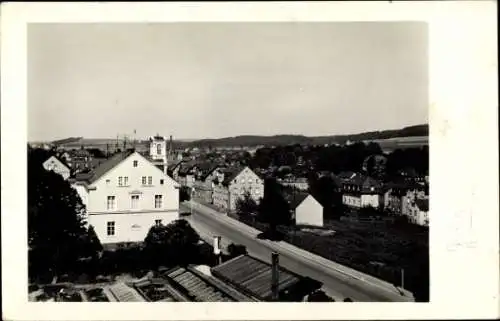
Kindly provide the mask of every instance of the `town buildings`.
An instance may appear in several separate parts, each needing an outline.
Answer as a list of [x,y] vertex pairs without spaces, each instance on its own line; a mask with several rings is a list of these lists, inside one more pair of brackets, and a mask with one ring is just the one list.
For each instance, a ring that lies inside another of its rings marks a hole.
[[118,153],[88,173],[77,174],[71,181],[73,186],[77,191],[86,207],[87,223],[93,226],[99,239],[103,245],[109,247],[120,246],[143,241],[151,226],[155,224],[167,224],[179,217],[179,195],[178,184],[153,163],[143,156],[132,150]]
[[377,208],[382,208],[384,204],[384,196],[383,187],[381,183],[374,179],[365,175],[351,172],[352,173],[346,173],[339,175],[341,181],[343,194],[342,199],[344,205],[354,208],[370,207]]
[[229,168],[222,170],[217,174],[221,175],[214,180],[213,199],[213,204],[224,211],[232,211],[236,210],[236,204],[238,199],[243,199],[246,192],[258,203],[259,203],[264,194],[264,180],[256,174],[248,167],[241,167],[239,168]]
[[70,177],[71,173],[71,171],[69,167],[56,157],[52,156],[44,162],[43,165],[44,169],[49,171],[53,171],[58,174],[62,176],[64,180],[66,180]]
[[296,178],[290,175],[291,176],[288,176],[283,179],[279,179],[278,182],[284,186],[292,187],[302,191],[307,191],[309,188],[308,180],[304,177],[300,177]]

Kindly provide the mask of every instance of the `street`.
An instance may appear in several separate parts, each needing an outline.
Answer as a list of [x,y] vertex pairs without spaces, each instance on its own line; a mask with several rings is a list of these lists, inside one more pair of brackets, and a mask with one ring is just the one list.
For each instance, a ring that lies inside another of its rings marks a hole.
[[[199,233],[203,240],[211,243],[214,235],[222,236],[222,245],[225,249],[230,243],[245,245],[249,254],[270,264],[271,254],[274,250],[280,254],[280,265],[289,270],[300,275],[309,277],[323,283],[323,290],[337,301],[341,301],[347,297],[359,302],[398,302],[413,301],[409,297],[401,296],[394,287],[368,277],[363,280],[355,276],[354,277],[334,268],[335,263],[330,261],[328,265],[322,264],[317,256],[299,249],[284,242],[274,242],[266,240],[260,240],[256,238],[258,231],[246,225],[193,201],[192,215],[184,217]],[[180,207],[181,212],[187,212],[191,211],[189,203],[182,203]]]

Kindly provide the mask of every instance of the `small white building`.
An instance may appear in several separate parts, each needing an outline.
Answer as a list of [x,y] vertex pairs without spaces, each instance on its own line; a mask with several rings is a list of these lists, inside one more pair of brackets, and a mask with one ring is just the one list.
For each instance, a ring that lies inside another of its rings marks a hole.
[[70,177],[70,168],[67,166],[60,160],[56,157],[55,156],[51,156],[50,158],[46,160],[43,164],[43,167],[48,171],[53,171],[56,173],[60,175],[66,180]]
[[87,223],[93,226],[98,237],[103,245],[113,246],[128,243],[142,242],[150,229],[154,224],[167,224],[179,218],[179,195],[178,184],[145,157],[134,151],[127,151],[115,155],[89,173],[79,174],[72,181],[72,185],[77,191],[86,207]]
[[296,225],[302,225],[323,226],[323,218],[324,208],[312,195],[308,194],[302,194],[298,195],[295,195],[290,204],[290,207],[292,211],[292,217],[294,220]]

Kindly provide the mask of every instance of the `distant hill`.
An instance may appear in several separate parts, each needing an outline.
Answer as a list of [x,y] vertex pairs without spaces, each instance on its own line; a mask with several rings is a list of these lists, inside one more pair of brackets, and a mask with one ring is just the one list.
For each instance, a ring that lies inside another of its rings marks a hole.
[[428,136],[429,129],[427,123],[422,125],[418,125],[406,127],[399,129],[366,132],[362,133],[345,135],[319,136],[287,135],[261,136],[256,136],[248,135],[222,138],[218,139],[202,139],[183,143],[189,147],[205,147],[209,146],[213,147],[251,146],[266,145],[264,146],[277,145],[306,144],[319,145],[335,143],[339,144],[343,144],[348,141],[365,141],[389,139],[394,138],[407,137]]

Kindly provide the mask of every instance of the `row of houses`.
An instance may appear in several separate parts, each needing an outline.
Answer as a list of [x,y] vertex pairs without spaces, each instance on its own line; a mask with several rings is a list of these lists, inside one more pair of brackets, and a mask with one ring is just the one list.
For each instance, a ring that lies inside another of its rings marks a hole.
[[192,192],[193,197],[205,203],[212,204],[222,211],[229,212],[236,210],[236,205],[238,200],[244,197],[247,193],[258,203],[264,194],[264,179],[246,166],[241,166],[229,164],[219,164],[188,162],[178,162],[170,166],[168,170],[168,174],[181,185],[189,188]]
[[341,190],[343,204],[348,207],[357,209],[365,207],[371,207],[379,209],[383,209],[393,214],[406,216],[412,223],[425,226],[429,225],[429,217],[428,213],[429,205],[428,186],[422,182],[406,181],[383,183],[373,178],[359,173],[349,172],[345,172],[340,174],[336,177],[337,183]]

